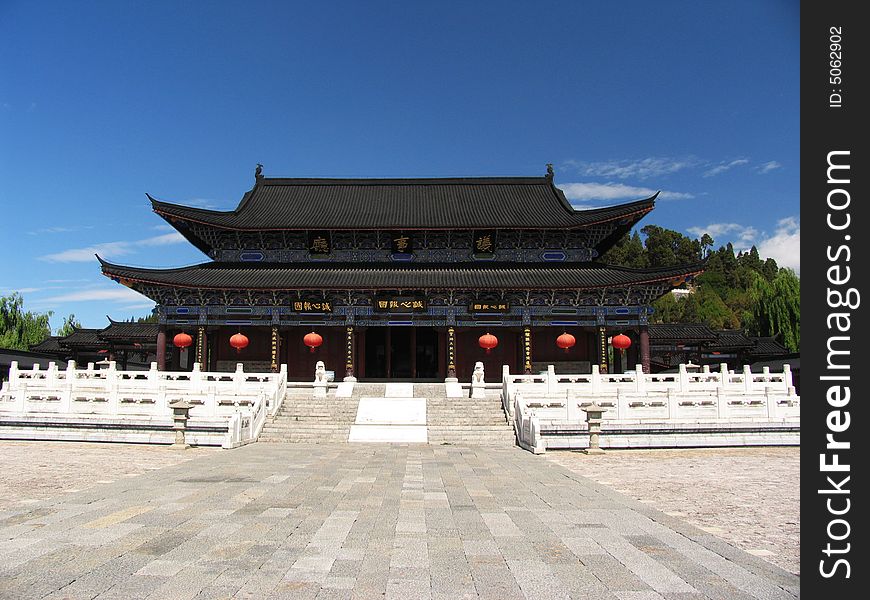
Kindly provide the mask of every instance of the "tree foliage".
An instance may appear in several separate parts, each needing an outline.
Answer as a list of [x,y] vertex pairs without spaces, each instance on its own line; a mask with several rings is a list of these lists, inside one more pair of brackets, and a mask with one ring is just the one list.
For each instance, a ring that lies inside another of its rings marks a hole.
[[704,323],[714,329],[740,329],[751,336],[777,336],[790,351],[800,351],[800,279],[791,269],[780,269],[773,258],[762,259],[754,246],[744,252],[735,252],[731,243],[714,250],[714,239],[705,233],[700,239],[692,239],[678,232],[649,224],[640,230],[644,238],[635,231],[622,237],[602,258],[604,263],[639,269],[689,265],[705,260],[705,272],[695,280],[691,293],[678,298],[668,294],[654,302],[654,321],[659,322]]
[[792,352],[797,352],[800,347],[800,281],[794,271],[785,268],[780,270],[771,283],[760,277],[756,282],[756,287],[754,291],[758,300],[753,307],[754,325],[762,336],[780,336],[783,344]]
[[51,330],[49,321],[53,312],[43,313],[36,313],[24,310],[24,299],[18,292],[14,292],[9,296],[0,296],[0,347],[9,349],[28,350],[30,346],[40,343],[50,336]]
[[67,336],[71,334],[77,329],[82,327],[81,323],[77,320],[74,314],[70,314],[69,316],[65,318],[62,326],[58,330],[58,336],[62,337]]

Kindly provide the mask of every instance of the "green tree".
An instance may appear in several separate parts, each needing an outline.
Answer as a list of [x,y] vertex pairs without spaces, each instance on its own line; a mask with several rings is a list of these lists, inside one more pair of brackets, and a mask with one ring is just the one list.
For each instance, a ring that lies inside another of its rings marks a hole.
[[71,334],[77,329],[82,327],[81,323],[77,320],[74,314],[70,314],[69,316],[65,318],[62,326],[58,330],[57,335],[63,337],[67,336]]
[[784,268],[779,270],[772,282],[767,282],[763,277],[759,277],[755,280],[753,318],[754,333],[763,336],[781,336],[783,345],[792,352],[798,352],[800,348],[800,278],[790,269]]
[[53,312],[43,313],[24,312],[24,299],[18,292],[14,292],[9,296],[0,296],[0,347],[9,349],[28,350],[30,346],[38,344],[50,336],[51,330],[49,321]]

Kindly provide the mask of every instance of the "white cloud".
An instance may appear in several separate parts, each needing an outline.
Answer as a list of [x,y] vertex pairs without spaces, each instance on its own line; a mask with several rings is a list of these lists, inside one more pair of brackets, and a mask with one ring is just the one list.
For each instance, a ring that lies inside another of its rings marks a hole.
[[736,223],[713,223],[706,226],[688,228],[687,231],[698,238],[702,237],[706,233],[712,237],[717,247],[726,245],[729,241],[738,246],[751,246],[756,238],[758,233],[754,227],[741,225]]
[[140,240],[109,242],[82,248],[70,249],[42,256],[38,259],[49,262],[86,262],[94,260],[94,255],[98,254],[104,258],[111,258],[126,255],[136,252],[138,248],[169,245],[185,242],[185,238],[178,231]]
[[796,217],[787,217],[779,221],[774,235],[761,240],[756,246],[762,258],[770,257],[777,261],[778,266],[792,268],[798,275],[800,271],[800,224]]
[[757,167],[756,169],[759,174],[765,174],[782,167],[782,164],[776,161],[769,161]]
[[626,160],[618,160],[590,162],[570,160],[563,163],[565,167],[575,169],[582,175],[587,176],[625,179],[630,178],[644,179],[663,176],[696,166],[700,162],[695,157],[682,158],[656,157],[649,157],[644,159]]
[[130,288],[120,286],[110,289],[102,288],[86,289],[55,296],[40,299],[39,304],[47,304],[69,302],[88,302],[100,300],[130,303],[132,302],[141,303],[145,297]]
[[30,235],[40,235],[58,233],[62,233],[78,231],[82,230],[93,229],[94,226],[52,226],[26,232]]
[[708,170],[704,172],[703,177],[710,177],[718,175],[731,169],[734,167],[749,163],[748,159],[740,158],[742,159],[736,159],[729,162],[722,162]]
[[[631,186],[619,183],[608,182],[610,183],[565,183],[558,186],[565,194],[568,199],[573,201],[604,200],[602,201],[621,199],[642,199],[654,195],[657,191],[650,188]],[[691,194],[678,192],[662,191],[659,196],[660,199],[687,199],[695,197]]]

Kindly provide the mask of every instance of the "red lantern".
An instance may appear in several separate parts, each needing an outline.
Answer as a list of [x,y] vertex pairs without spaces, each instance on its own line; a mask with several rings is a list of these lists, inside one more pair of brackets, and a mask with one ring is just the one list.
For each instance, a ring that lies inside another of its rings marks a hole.
[[556,343],[558,347],[563,349],[567,353],[571,347],[572,347],[576,344],[576,340],[574,336],[566,332],[565,332],[556,339]]
[[186,348],[192,345],[193,341],[192,337],[188,334],[183,332],[175,335],[173,339],[173,343],[176,347],[181,348]]
[[230,345],[236,349],[237,353],[241,353],[241,350],[248,346],[249,340],[246,336],[239,332],[230,337]]
[[310,348],[310,352],[314,352],[317,347],[321,346],[323,342],[323,338],[318,334],[312,331],[304,336],[303,340],[304,344]]
[[611,344],[614,348],[618,349],[623,352],[632,345],[631,339],[627,336],[623,334],[618,334],[611,339]]
[[497,337],[487,332],[479,338],[479,343],[480,347],[485,349],[487,354],[490,353],[492,348],[494,348],[498,345],[498,341]]

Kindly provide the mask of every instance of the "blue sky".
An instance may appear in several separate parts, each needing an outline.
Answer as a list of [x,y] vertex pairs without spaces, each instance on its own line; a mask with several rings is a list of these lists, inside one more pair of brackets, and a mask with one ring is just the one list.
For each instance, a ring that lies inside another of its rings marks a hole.
[[103,327],[106,315],[119,319],[148,314],[153,302],[102,277],[94,252],[115,262],[154,267],[180,266],[206,260],[151,211],[145,192],[166,201],[231,210],[253,182],[254,165],[261,162],[268,177],[415,177],[544,175],[546,162],[554,163],[557,183],[579,208],[634,201],[662,189],[656,210],[643,221],[697,236],[710,231],[718,245],[732,241],[738,249],[757,244],[762,254],[799,271],[799,9],[794,1],[680,2],[159,2],[49,2],[0,0],[0,233],[7,249],[0,267],[0,294],[21,291],[28,309],[54,312],[53,327],[72,312],[88,327]]

